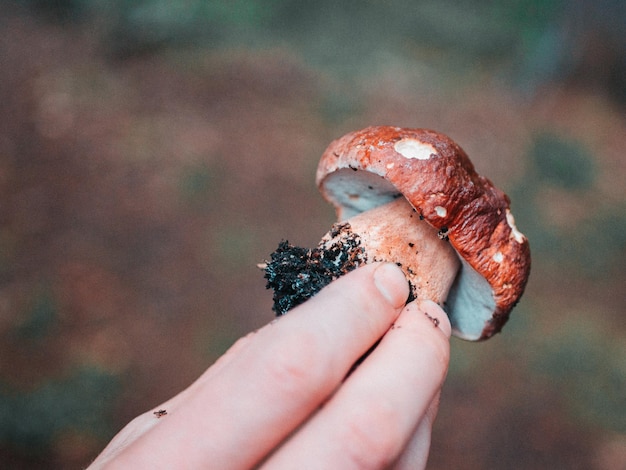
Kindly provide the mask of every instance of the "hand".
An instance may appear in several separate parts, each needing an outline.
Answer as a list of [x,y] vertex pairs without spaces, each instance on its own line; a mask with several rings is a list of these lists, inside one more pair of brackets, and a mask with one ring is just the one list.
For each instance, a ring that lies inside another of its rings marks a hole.
[[[432,424],[437,411],[439,394],[448,367],[450,326],[445,313],[432,302],[404,304],[408,294],[407,282],[399,268],[392,264],[375,264],[360,268],[333,282],[314,297],[273,322],[239,340],[191,386],[155,409],[137,417],[118,434],[95,461],[90,468],[190,468],[247,469],[256,466],[269,469],[332,469],[424,468],[428,454]],[[351,368],[380,338],[380,343],[351,374]]]

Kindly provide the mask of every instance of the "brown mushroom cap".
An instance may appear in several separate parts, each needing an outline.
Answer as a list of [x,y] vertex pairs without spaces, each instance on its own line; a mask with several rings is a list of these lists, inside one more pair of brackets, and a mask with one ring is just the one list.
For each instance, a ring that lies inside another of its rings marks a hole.
[[510,209],[510,199],[486,178],[478,175],[465,152],[447,136],[431,130],[378,126],[350,133],[332,142],[321,157],[317,172],[316,181],[324,197],[335,206],[340,221],[388,202],[402,195],[425,220],[438,231],[445,233],[459,256],[462,266],[446,301],[445,308],[450,318],[455,335],[468,340],[485,339],[500,331],[524,290],[530,270],[530,251],[527,239],[516,227]]

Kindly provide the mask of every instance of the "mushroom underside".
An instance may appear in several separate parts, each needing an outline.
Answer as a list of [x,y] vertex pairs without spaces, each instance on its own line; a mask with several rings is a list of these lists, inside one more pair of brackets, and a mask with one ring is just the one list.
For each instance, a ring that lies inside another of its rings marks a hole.
[[[496,304],[492,288],[486,279],[473,268],[457,253],[460,263],[460,267],[445,299],[443,299],[443,307],[450,319],[454,335],[465,340],[478,340],[482,338],[483,332],[491,320],[496,308]],[[321,188],[326,198],[335,205],[340,221],[345,221],[357,215],[388,203],[402,196],[392,184],[381,176],[367,171],[342,169],[330,174],[322,181]],[[412,207],[419,213],[420,207]],[[430,226],[434,232],[438,231],[434,227]],[[396,262],[399,260],[387,260]]]

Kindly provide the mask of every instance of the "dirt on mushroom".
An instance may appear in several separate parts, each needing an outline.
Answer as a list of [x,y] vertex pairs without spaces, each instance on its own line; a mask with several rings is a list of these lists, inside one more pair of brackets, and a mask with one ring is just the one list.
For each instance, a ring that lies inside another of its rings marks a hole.
[[332,281],[353,270],[366,261],[366,256],[358,236],[350,231],[349,223],[337,224],[333,225],[332,232],[335,236],[341,235],[341,242],[334,243],[329,246],[320,246],[310,249],[295,246],[286,241],[280,242],[279,246],[271,255],[271,260],[264,265],[265,275],[268,289],[273,289],[273,309],[279,317],[313,296]]

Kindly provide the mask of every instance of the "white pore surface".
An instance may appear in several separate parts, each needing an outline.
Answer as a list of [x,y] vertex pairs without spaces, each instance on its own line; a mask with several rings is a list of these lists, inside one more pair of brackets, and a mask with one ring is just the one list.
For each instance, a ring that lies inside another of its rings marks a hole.
[[382,176],[365,171],[356,171],[349,169],[341,169],[329,175],[323,182],[323,190],[333,203],[341,207],[340,216],[343,221],[360,213],[374,208],[396,199],[399,194],[398,190]]
[[478,340],[486,324],[491,318],[496,307],[492,288],[482,275],[476,272],[465,260],[461,258],[461,268],[450,290],[446,303],[446,308],[455,336],[468,340]]

